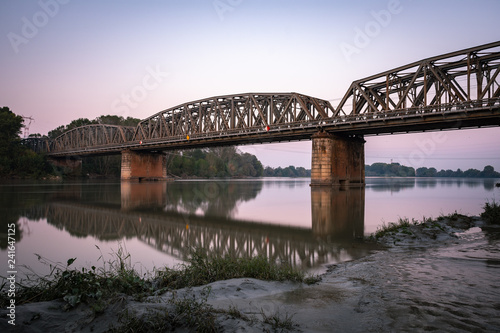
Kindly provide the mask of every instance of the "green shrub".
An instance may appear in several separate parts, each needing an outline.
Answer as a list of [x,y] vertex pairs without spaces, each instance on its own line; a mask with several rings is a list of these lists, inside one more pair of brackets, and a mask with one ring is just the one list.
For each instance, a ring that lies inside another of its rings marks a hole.
[[491,224],[500,224],[500,205],[498,205],[494,200],[492,203],[486,202],[484,206],[483,207],[484,211],[482,212],[480,216],[487,222]]

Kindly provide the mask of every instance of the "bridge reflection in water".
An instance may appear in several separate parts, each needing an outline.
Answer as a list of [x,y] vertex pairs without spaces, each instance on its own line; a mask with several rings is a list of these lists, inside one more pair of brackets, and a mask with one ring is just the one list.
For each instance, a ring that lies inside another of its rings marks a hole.
[[319,188],[311,188],[311,227],[288,226],[272,223],[238,219],[234,217],[239,205],[256,197],[266,183],[259,181],[209,181],[205,182],[141,183],[121,183],[121,205],[111,202],[77,199],[69,192],[66,200],[61,200],[61,193],[46,209],[45,214],[49,223],[77,237],[92,236],[101,240],[115,240],[135,238],[160,251],[182,260],[186,260],[192,246],[242,257],[262,255],[306,269],[314,268],[326,263],[334,263],[366,255],[369,249],[361,245],[364,229],[365,188],[355,188],[346,190]]

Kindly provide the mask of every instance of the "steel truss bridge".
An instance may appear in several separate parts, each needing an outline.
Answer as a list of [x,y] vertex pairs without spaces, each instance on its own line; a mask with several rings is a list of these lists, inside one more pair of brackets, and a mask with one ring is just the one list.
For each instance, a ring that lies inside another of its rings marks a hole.
[[125,149],[138,150],[158,150],[181,149],[222,145],[235,145],[279,141],[308,139],[319,130],[350,135],[370,135],[434,130],[467,128],[500,125],[500,41],[422,60],[353,82],[336,108],[328,101],[297,93],[252,93],[221,96],[189,102],[157,113],[141,121],[136,128],[106,125],[89,125],[73,129],[50,141],[32,139],[24,142],[36,150],[45,152],[54,157],[61,156],[109,154],[117,154]]

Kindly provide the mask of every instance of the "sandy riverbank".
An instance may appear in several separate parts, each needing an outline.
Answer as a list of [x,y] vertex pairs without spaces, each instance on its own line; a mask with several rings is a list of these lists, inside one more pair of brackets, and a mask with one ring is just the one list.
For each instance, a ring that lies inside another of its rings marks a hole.
[[[388,250],[381,250],[361,259],[332,266],[321,277],[321,282],[311,285],[288,282],[272,282],[242,278],[215,282],[206,286],[180,290],[146,298],[139,301],[127,296],[116,297],[104,311],[96,315],[94,309],[82,304],[69,311],[63,311],[64,301],[56,301],[27,304],[16,308],[16,329],[5,321],[7,311],[1,310],[1,332],[104,332],[125,322],[130,325],[138,317],[140,321],[157,320],[163,313],[176,314],[178,321],[183,319],[179,309],[180,303],[186,306],[182,311],[196,311],[192,306],[195,302],[205,309],[215,309],[215,328],[224,332],[246,332],[281,331],[288,322],[293,330],[308,332],[390,332],[435,330],[440,331],[471,331],[492,332],[500,330],[500,295],[496,278],[500,261],[498,237],[489,237],[498,233],[498,228],[485,232],[480,229],[485,224],[478,218],[461,217],[456,219],[441,219],[425,225],[412,225],[377,240],[388,246]],[[177,331],[195,331],[181,326]],[[185,302],[172,302],[172,299],[180,300]]]

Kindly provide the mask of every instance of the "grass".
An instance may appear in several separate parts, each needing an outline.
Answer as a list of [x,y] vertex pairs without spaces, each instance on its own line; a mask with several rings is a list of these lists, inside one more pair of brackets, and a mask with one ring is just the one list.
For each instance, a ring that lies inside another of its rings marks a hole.
[[500,224],[500,205],[493,201],[492,203],[488,202],[487,201],[483,207],[483,212],[480,216],[487,222],[491,224]]
[[263,318],[263,322],[269,324],[275,332],[278,331],[282,331],[293,330],[297,324],[292,320],[293,316],[294,315],[285,314],[283,317],[278,310],[274,313],[270,315],[266,315],[263,310],[262,312],[261,310],[261,314]]
[[[437,219],[427,218],[424,217],[422,221],[414,220],[413,218],[411,222],[408,218],[399,218],[398,222],[394,222],[386,224],[384,222],[382,226],[377,228],[376,232],[369,237],[370,240],[377,240],[388,235],[394,235],[401,233],[409,235],[413,235],[410,227],[420,225],[425,228],[436,228],[442,231],[445,230],[441,222],[446,221],[447,225],[456,227],[467,228],[467,224],[470,228],[472,217],[464,215],[456,211],[448,215],[440,215]],[[500,205],[494,201],[491,203],[487,201],[483,207],[483,211],[480,215],[487,223],[494,224],[500,224]]]
[[[141,276],[126,263],[130,256],[124,254],[121,248],[115,255],[115,259],[106,263],[100,269],[93,266],[89,269],[84,268],[80,270],[70,268],[77,258],[70,258],[65,266],[59,263],[54,263],[38,255],[38,260],[49,265],[51,269],[47,276],[30,275],[24,280],[19,282],[16,291],[16,304],[20,305],[33,302],[49,301],[62,298],[66,303],[66,309],[74,307],[81,303],[87,303],[98,312],[102,311],[104,307],[103,301],[114,295],[121,293],[138,297],[149,294],[154,290],[151,281]],[[6,295],[3,291],[0,295],[0,305],[5,305],[8,300]]]
[[394,234],[400,231],[404,233],[412,233],[407,229],[412,225],[418,225],[420,222],[416,220],[412,219],[411,223],[408,218],[399,218],[398,222],[391,222],[386,225],[384,222],[380,228],[379,226],[373,236],[376,239],[378,239],[385,236],[389,234]]
[[417,220],[412,218],[411,222],[408,218],[399,218],[398,222],[394,222],[386,224],[385,223],[380,227],[378,227],[375,233],[370,236],[370,239],[377,240],[385,236],[390,235],[394,235],[400,233],[412,236],[414,232],[410,231],[412,226],[421,226],[425,228],[435,228],[439,229],[443,232],[445,230],[442,225],[438,223],[444,221],[455,222],[461,220],[470,220],[470,217],[460,214],[455,211],[455,212],[445,216],[445,215],[440,216],[436,219],[429,218],[423,217],[422,221]]
[[[39,260],[49,265],[51,269],[49,275],[41,277],[34,274],[17,283],[16,298],[16,306],[28,303],[61,299],[65,301],[64,310],[69,310],[81,304],[87,304],[96,316],[105,312],[108,306],[124,295],[132,296],[137,302],[147,297],[161,294],[169,290],[174,292],[168,303],[169,311],[152,310],[142,315],[126,312],[121,314],[118,326],[110,328],[110,332],[138,332],[167,331],[180,327],[186,327],[198,332],[217,332],[216,315],[220,310],[213,309],[206,301],[211,290],[205,289],[204,296],[198,299],[193,296],[177,298],[174,290],[205,285],[216,281],[241,277],[278,281],[292,281],[312,284],[320,281],[320,277],[308,276],[285,263],[273,262],[262,256],[251,258],[238,258],[229,255],[209,254],[203,249],[193,250],[186,264],[180,265],[174,269],[164,268],[142,275],[132,268],[129,255],[119,249],[110,261],[104,262],[100,269],[93,266],[89,269],[84,268],[78,269],[72,268],[77,258],[70,258],[65,264],[55,263],[39,256]],[[291,325],[291,318],[287,314],[283,319],[278,314],[268,317],[263,317],[264,322],[268,323],[275,329],[285,329]],[[9,298],[4,283],[0,297],[0,307],[8,306]],[[230,308],[225,314],[247,321],[250,320],[235,308]]]
[[315,279],[310,277],[306,278],[304,273],[296,270],[291,266],[285,263],[274,263],[262,256],[250,258],[237,258],[231,255],[209,254],[204,249],[199,249],[192,252],[187,264],[181,265],[180,269],[172,269],[166,268],[155,273],[160,287],[164,288],[175,289],[204,285],[212,282],[234,278],[254,278],[263,280],[304,282],[310,284]]

